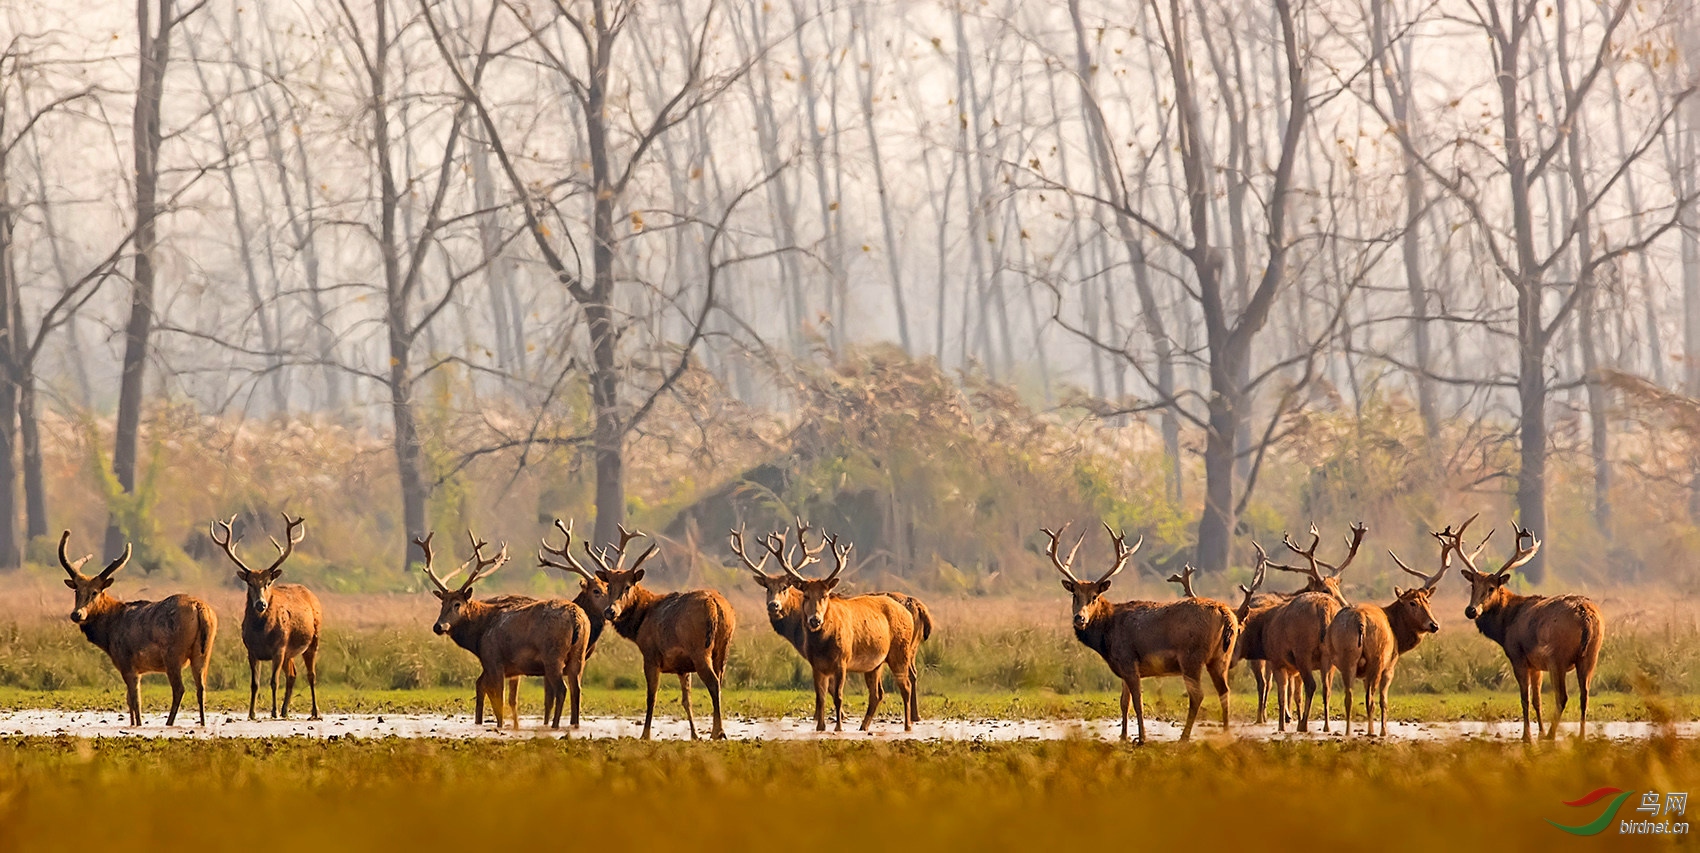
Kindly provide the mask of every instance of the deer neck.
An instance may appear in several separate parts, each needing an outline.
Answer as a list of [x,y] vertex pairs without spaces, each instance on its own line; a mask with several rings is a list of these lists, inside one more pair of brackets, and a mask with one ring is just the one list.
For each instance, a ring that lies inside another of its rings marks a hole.
[[630,602],[613,622],[616,631],[624,638],[635,641],[637,633],[655,605],[663,596],[647,589],[640,584],[633,587],[630,593]]
[[606,625],[606,621],[602,614],[602,609],[596,605],[590,590],[581,588],[579,594],[575,597],[574,602],[589,618],[590,630],[586,651],[586,658],[593,652],[598,640]]
[[468,600],[464,608],[465,618],[450,628],[448,635],[459,647],[476,654],[483,638],[500,609],[494,605],[479,600]]
[[120,617],[126,608],[123,601],[101,591],[88,606],[86,618],[78,627],[89,641],[100,648],[105,649]]
[[1537,596],[1524,596],[1513,593],[1503,587],[1498,587],[1479,605],[1479,612],[1475,622],[1480,633],[1499,644],[1504,645],[1507,630],[1525,604],[1540,598]]
[[1381,608],[1393,632],[1398,653],[1402,655],[1420,643],[1422,635],[1414,621],[1408,614],[1404,608],[1398,607],[1398,601]]
[[1113,604],[1100,597],[1087,607],[1088,622],[1085,628],[1074,628],[1077,639],[1089,648],[1107,658],[1108,642],[1111,619],[1115,609]]

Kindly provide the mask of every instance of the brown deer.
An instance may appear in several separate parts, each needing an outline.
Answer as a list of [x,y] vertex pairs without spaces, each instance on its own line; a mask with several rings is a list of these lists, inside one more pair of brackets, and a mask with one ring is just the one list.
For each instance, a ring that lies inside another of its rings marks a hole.
[[1291,599],[1283,594],[1259,594],[1258,590],[1265,578],[1269,561],[1263,548],[1254,542],[1258,556],[1250,586],[1238,585],[1243,601],[1235,611],[1240,630],[1230,664],[1245,660],[1254,678],[1257,691],[1256,723],[1261,724],[1266,721],[1267,696],[1274,673],[1267,660],[1264,645],[1264,634],[1268,618],[1279,605]]
[[[730,531],[730,548],[765,592],[766,608],[771,628],[807,659],[804,643],[805,635],[801,606],[802,594],[795,585],[791,574],[786,572],[770,575],[763,571],[773,550],[763,554],[759,563],[752,560],[747,553],[742,529]],[[809,564],[818,561],[818,556],[826,546],[825,541],[812,549],[807,546],[805,536],[809,527],[797,519],[796,526],[800,545],[794,549],[787,545],[788,530],[769,535],[769,539],[776,539],[779,552],[790,554],[792,571],[798,573]],[[896,591],[877,591],[869,594],[885,596],[896,601],[908,610],[914,623],[916,645],[930,638],[934,620],[925,603],[913,596]],[[911,657],[910,678],[910,712],[912,720],[921,721],[918,696],[919,653]],[[842,597],[835,591],[832,596]]]
[[[913,677],[919,636],[912,613],[893,597],[881,594],[842,597],[832,594],[847,563],[852,544],[839,545],[836,535],[827,535],[820,546],[832,552],[835,567],[826,578],[807,578],[800,573],[801,566],[814,561],[811,556],[795,566],[785,558],[783,537],[771,537],[763,544],[776,557],[799,595],[797,611],[803,627],[801,652],[809,662],[814,675],[816,731],[825,731],[825,697],[830,691],[834,707],[834,731],[842,731],[843,684],[848,673],[863,673],[870,703],[859,730],[869,731],[884,692],[880,674],[882,666],[890,670],[902,700],[905,732],[913,729],[915,706]],[[808,551],[800,529],[798,543]]]
[[271,718],[279,717],[277,694],[279,665],[287,676],[281,715],[287,720],[297,676],[296,656],[303,659],[311,700],[310,720],[321,719],[316,700],[316,666],[323,610],[315,594],[303,585],[276,583],[284,564],[305,535],[303,518],[291,518],[285,513],[285,544],[271,540],[279,555],[265,570],[253,571],[236,553],[237,538],[233,532],[236,516],[209,527],[209,536],[236,567],[236,577],[246,585],[246,596],[241,631],[250,669],[250,707],[248,719],[255,719],[258,688],[258,670],[260,661],[271,661]]
[[[1290,708],[1297,713],[1297,730],[1306,733],[1317,684],[1316,671],[1321,673],[1323,732],[1331,729],[1329,709],[1332,668],[1327,649],[1327,629],[1341,609],[1349,605],[1340,590],[1340,576],[1356,557],[1368,528],[1360,523],[1353,526],[1346,556],[1338,565],[1319,560],[1317,552],[1322,537],[1313,525],[1310,530],[1313,539],[1308,548],[1300,548],[1289,535],[1283,535],[1283,542],[1291,551],[1305,558],[1307,566],[1302,568],[1272,563],[1266,565],[1279,570],[1303,573],[1308,576],[1307,590],[1278,605],[1268,616],[1263,632],[1263,644],[1266,657],[1276,676],[1278,715],[1278,730],[1285,730]],[[1304,694],[1302,710],[1299,706],[1294,680],[1303,680]],[[1324,576],[1322,568],[1328,568],[1332,573]]]
[[1568,699],[1564,675],[1573,668],[1576,672],[1580,699],[1581,723],[1577,737],[1585,738],[1590,685],[1605,633],[1601,612],[1588,598],[1578,595],[1547,596],[1515,594],[1505,587],[1512,570],[1531,560],[1542,544],[1531,531],[1514,525],[1516,540],[1514,553],[1497,572],[1485,573],[1476,569],[1472,556],[1462,554],[1462,531],[1450,535],[1454,551],[1465,557],[1462,572],[1471,585],[1471,597],[1465,615],[1474,621],[1479,631],[1502,647],[1517,678],[1522,706],[1524,741],[1530,741],[1529,706],[1534,701],[1536,729],[1544,729],[1540,690],[1544,671],[1554,673],[1558,707],[1552,726],[1542,736],[1554,740]]
[[[586,651],[586,660],[592,655],[607,623],[603,616],[603,611],[606,606],[606,584],[585,568],[570,552],[573,535],[573,521],[563,522],[557,518],[553,524],[565,537],[564,544],[558,549],[550,546],[545,538],[538,553],[539,567],[556,569],[576,574],[581,578],[580,590],[572,602],[584,611],[590,623],[590,633]],[[558,562],[550,557],[558,558],[565,562]]]
[[1375,721],[1371,701],[1379,700],[1381,736],[1387,735],[1386,697],[1399,657],[1417,646],[1425,634],[1438,633],[1439,627],[1430,609],[1430,595],[1450,566],[1450,546],[1443,542],[1441,549],[1441,568],[1429,576],[1410,568],[1390,549],[1388,553],[1401,570],[1422,580],[1422,587],[1407,589],[1394,588],[1395,600],[1386,606],[1362,604],[1342,609],[1329,625],[1327,637],[1330,664],[1340,670],[1343,683],[1345,733],[1351,735],[1352,693],[1354,678],[1364,680],[1366,735],[1375,735]]
[[594,550],[585,542],[584,551],[598,566],[593,576],[604,585],[594,596],[602,608],[602,614],[619,635],[634,642],[642,655],[646,682],[646,710],[642,738],[650,739],[659,676],[663,673],[679,675],[682,703],[692,740],[698,738],[690,696],[692,674],[702,678],[713,703],[712,739],[725,739],[722,715],[722,688],[728,650],[735,627],[735,616],[729,603],[720,593],[706,589],[659,594],[640,585],[645,573],[641,566],[659,547],[653,544],[633,564],[631,569],[624,568],[629,542],[644,534],[621,527],[619,544]]
[[1082,581],[1074,575],[1071,568],[1085,535],[1064,560],[1059,553],[1060,536],[1067,527],[1042,531],[1050,540],[1046,551],[1054,567],[1063,575],[1062,586],[1073,595],[1073,626],[1078,640],[1101,656],[1123,683],[1121,739],[1128,740],[1128,714],[1130,706],[1135,710],[1139,743],[1146,742],[1141,685],[1142,678],[1180,674],[1188,691],[1189,709],[1181,740],[1189,740],[1203,700],[1201,673],[1208,672],[1220,699],[1224,731],[1229,727],[1229,688],[1225,677],[1239,631],[1238,620],[1225,604],[1207,599],[1187,598],[1172,602],[1132,601],[1113,603],[1103,598],[1114,577],[1122,571],[1144,540],[1130,546],[1106,524],[1116,552],[1110,569],[1096,581]]
[[456,644],[477,656],[482,668],[475,687],[475,723],[482,725],[485,700],[489,700],[498,730],[503,726],[502,685],[509,684],[509,713],[515,729],[519,729],[516,682],[520,676],[541,676],[544,681],[544,721],[556,729],[570,692],[572,707],[569,725],[578,727],[583,667],[590,629],[589,622],[581,607],[563,599],[535,599],[523,596],[503,596],[482,601],[472,599],[473,586],[501,567],[509,558],[505,544],[490,558],[482,552],[488,544],[468,533],[474,551],[468,561],[448,577],[472,566],[466,580],[453,591],[433,571],[432,533],[414,540],[424,554],[423,569],[442,605],[433,629],[437,634],[450,636]]
[[121,601],[105,592],[113,584],[112,575],[127,565],[132,551],[127,543],[123,553],[92,578],[79,571],[94,555],[87,555],[75,561],[69,560],[66,550],[71,531],[65,530],[58,545],[58,559],[69,576],[64,583],[75,592],[74,608],[69,617],[91,643],[107,653],[125,682],[130,724],[140,727],[138,681],[141,674],[164,672],[172,689],[172,702],[166,725],[173,726],[184,694],[181,671],[187,663],[195,686],[200,725],[206,725],[204,698],[206,675],[218,621],[210,605],[198,598],[178,593],[157,601]]

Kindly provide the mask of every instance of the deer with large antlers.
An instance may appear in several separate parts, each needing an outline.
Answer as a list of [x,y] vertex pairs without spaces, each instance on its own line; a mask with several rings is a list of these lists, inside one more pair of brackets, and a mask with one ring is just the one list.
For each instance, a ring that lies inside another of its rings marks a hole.
[[[772,544],[757,563],[747,552],[742,528],[730,531],[730,548],[764,591],[766,608],[771,628],[807,659],[801,592],[794,580],[794,574],[813,563],[826,546],[825,540],[813,548],[808,547],[805,536],[810,527],[798,519],[795,525],[799,542],[795,547],[788,544],[789,531],[768,534]],[[914,624],[914,636],[916,645],[929,639],[933,626],[931,611],[919,598],[896,591],[879,591],[868,594],[887,597],[899,603],[909,612]],[[915,722],[921,719],[919,704],[919,653],[911,656],[910,673],[910,715]],[[792,571],[769,574],[764,571],[768,560],[776,550],[789,557],[782,557],[780,562],[790,561]],[[843,597],[835,591],[832,596]]]
[[606,603],[607,585],[570,554],[573,540],[573,521],[563,522],[557,518],[553,524],[564,536],[564,544],[557,549],[549,544],[546,537],[541,544],[537,556],[539,568],[551,568],[578,575],[581,581],[579,593],[572,600],[587,616],[591,627],[585,655],[587,661],[592,655],[607,623],[603,613]]
[[[848,562],[853,543],[840,545],[836,535],[825,535],[820,546],[810,551],[804,538],[807,528],[799,523],[798,544],[804,556],[788,560],[784,537],[776,534],[763,541],[768,553],[774,556],[797,594],[795,611],[802,624],[802,643],[799,650],[810,663],[814,681],[816,731],[825,731],[825,698],[831,693],[835,731],[842,731],[843,682],[849,673],[863,673],[868,692],[868,707],[859,730],[869,731],[883,696],[881,668],[889,668],[903,704],[904,731],[912,731],[917,703],[914,691],[915,657],[920,639],[911,610],[885,593],[840,597],[833,593]],[[835,568],[824,578],[808,578],[800,570],[815,561],[823,550],[832,554]],[[759,566],[751,566],[752,571],[759,574]]]
[[1181,675],[1188,693],[1189,709],[1181,740],[1189,740],[1203,700],[1202,674],[1208,672],[1221,702],[1223,730],[1229,727],[1229,690],[1226,675],[1239,631],[1238,620],[1226,604],[1208,599],[1186,598],[1172,602],[1130,601],[1111,603],[1103,597],[1115,576],[1123,571],[1144,540],[1130,545],[1106,525],[1116,552],[1111,568],[1095,581],[1083,581],[1074,575],[1071,567],[1085,537],[1078,541],[1065,560],[1058,551],[1063,529],[1042,531],[1048,538],[1047,556],[1062,576],[1062,586],[1073,595],[1073,625],[1077,639],[1104,659],[1113,673],[1123,680],[1121,738],[1127,741],[1129,708],[1135,710],[1139,743],[1145,742],[1141,680],[1150,677]]
[[287,719],[297,677],[296,656],[302,657],[311,699],[310,720],[321,719],[316,699],[316,661],[319,645],[323,610],[315,594],[304,585],[276,583],[293,550],[305,535],[304,518],[290,518],[286,512],[284,544],[271,539],[278,554],[270,566],[255,572],[236,553],[235,515],[228,521],[218,521],[209,528],[209,536],[235,566],[237,578],[245,584],[246,594],[241,633],[250,669],[250,721],[256,718],[259,662],[270,661],[271,718],[279,717],[277,690],[280,664],[287,678],[282,705],[282,716]]
[[172,703],[165,725],[173,726],[184,694],[181,670],[188,665],[196,691],[200,725],[205,726],[204,694],[207,668],[218,624],[212,608],[199,598],[178,593],[157,601],[122,601],[108,594],[113,575],[127,564],[131,556],[131,546],[94,577],[83,575],[80,570],[92,558],[92,554],[70,561],[66,550],[71,531],[65,530],[58,545],[58,558],[68,577],[64,584],[75,592],[75,602],[70,617],[90,642],[108,654],[124,681],[131,725],[141,726],[138,691],[139,675],[156,672],[165,673],[172,690]]
[[[1515,594],[1505,587],[1513,571],[1533,558],[1543,543],[1531,531],[1514,525],[1516,539],[1514,552],[1497,572],[1481,572],[1475,567],[1473,555],[1463,555],[1462,532],[1435,534],[1449,541],[1465,561],[1461,571],[1471,585],[1471,597],[1465,615],[1473,620],[1481,633],[1502,646],[1518,682],[1523,716],[1523,740],[1531,740],[1529,705],[1534,704],[1536,727],[1548,739],[1554,739],[1568,698],[1564,675],[1574,668],[1580,695],[1580,737],[1585,737],[1590,686],[1605,633],[1602,616],[1596,605],[1581,595],[1548,596]],[[1549,731],[1543,726],[1540,689],[1544,672],[1554,673],[1558,708]]]
[[[1349,605],[1340,589],[1340,577],[1357,556],[1367,529],[1362,523],[1353,525],[1346,555],[1338,564],[1327,563],[1317,556],[1322,537],[1313,524],[1310,530],[1312,541],[1308,548],[1302,548],[1288,535],[1282,535],[1285,547],[1307,560],[1305,568],[1269,563],[1267,567],[1308,575],[1307,589],[1277,606],[1268,616],[1263,631],[1264,652],[1275,674],[1278,712],[1278,729],[1284,731],[1290,717],[1296,716],[1298,731],[1306,732],[1320,672],[1323,707],[1323,731],[1331,729],[1329,709],[1332,668],[1326,645],[1327,628],[1341,609]],[[1303,705],[1299,705],[1294,681],[1302,681],[1304,689]]]
[[597,565],[596,571],[584,573],[601,584],[592,594],[606,619],[619,635],[635,643],[642,655],[646,682],[646,710],[642,738],[650,739],[659,677],[665,673],[679,676],[682,704],[692,740],[698,738],[691,701],[691,676],[700,677],[709,692],[713,708],[711,738],[725,739],[722,712],[722,688],[729,645],[735,629],[735,617],[729,602],[717,591],[704,589],[657,594],[640,584],[646,574],[642,566],[659,548],[653,544],[628,569],[624,567],[630,542],[645,534],[619,527],[619,543],[595,549],[586,541],[582,550]]
[[517,681],[520,676],[542,676],[545,695],[544,722],[557,729],[569,694],[571,699],[570,726],[578,727],[583,668],[590,631],[589,621],[581,607],[563,599],[537,599],[521,596],[503,596],[482,601],[472,598],[474,586],[502,566],[509,556],[505,544],[494,555],[484,556],[486,543],[469,534],[473,556],[451,575],[472,568],[460,586],[452,590],[433,570],[432,534],[414,540],[424,555],[423,570],[442,606],[432,629],[478,657],[482,668],[475,687],[475,722],[482,726],[485,701],[489,700],[498,729],[503,726],[502,686],[508,684],[509,715],[518,729]]
[[1351,735],[1352,695],[1354,678],[1364,681],[1366,736],[1376,733],[1372,702],[1379,701],[1381,737],[1387,734],[1387,694],[1399,657],[1415,648],[1425,635],[1439,632],[1439,626],[1430,609],[1430,595],[1451,565],[1452,544],[1442,540],[1439,570],[1432,574],[1424,574],[1409,567],[1389,548],[1388,553],[1401,570],[1421,580],[1423,586],[1409,589],[1394,588],[1394,601],[1384,606],[1362,604],[1342,609],[1328,627],[1327,644],[1331,664],[1340,670],[1343,684],[1345,732]]

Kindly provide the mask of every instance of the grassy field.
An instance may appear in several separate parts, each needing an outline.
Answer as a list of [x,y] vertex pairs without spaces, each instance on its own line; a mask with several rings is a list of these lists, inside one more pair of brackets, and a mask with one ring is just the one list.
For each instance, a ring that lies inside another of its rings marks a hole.
[[1591,849],[1624,843],[1614,834],[1578,840],[1547,825],[1545,819],[1582,824],[1602,809],[1569,809],[1559,804],[1605,785],[1633,790],[1686,791],[1700,776],[1700,745],[1688,742],[1558,744],[1531,748],[1490,744],[1207,744],[1130,747],[1088,742],[1000,744],[684,743],[550,741],[507,743],[257,741],[160,743],[143,740],[12,739],[0,742],[0,850],[175,849],[313,850],[490,849],[516,842],[554,846],[575,841],[623,849],[773,849],[864,850],[874,845],[961,850],[1025,850],[1180,843],[1203,851],[1252,842],[1260,849],[1436,850],[1459,844],[1501,850]]

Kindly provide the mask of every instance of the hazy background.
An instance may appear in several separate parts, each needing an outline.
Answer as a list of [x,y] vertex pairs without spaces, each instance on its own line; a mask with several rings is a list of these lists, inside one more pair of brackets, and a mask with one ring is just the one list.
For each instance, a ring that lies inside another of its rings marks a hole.
[[[1547,540],[1529,579],[1576,587],[1628,581],[1690,587],[1700,542],[1700,221],[1695,220],[1700,16],[1688,0],[1604,2],[948,3],[489,2],[469,0],[108,4],[11,0],[0,11],[0,563],[51,565],[59,529],[74,530],[73,556],[133,539],[144,571],[224,573],[204,539],[207,521],[241,511],[275,532],[282,509],[310,516],[300,575],[347,590],[408,588],[406,539],[428,528],[508,541],[520,557],[506,575],[551,585],[524,557],[557,516],[601,540],[622,520],[662,535],[665,582],[729,584],[723,531],[739,521],[760,530],[800,512],[855,539],[859,573],[890,584],[986,594],[1048,582],[1037,527],[1104,518],[1145,534],[1144,570],[1158,578],[1190,559],[1206,571],[1200,590],[1224,595],[1258,542],[1318,522],[1332,550],[1352,519],[1370,522],[1361,582],[1385,588],[1388,544],[1414,565],[1435,562],[1427,531],[1482,510],[1505,554],[1514,517]],[[1100,528],[1081,564],[1108,551]]]

